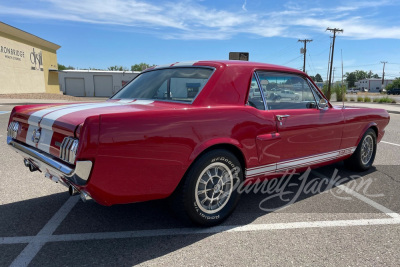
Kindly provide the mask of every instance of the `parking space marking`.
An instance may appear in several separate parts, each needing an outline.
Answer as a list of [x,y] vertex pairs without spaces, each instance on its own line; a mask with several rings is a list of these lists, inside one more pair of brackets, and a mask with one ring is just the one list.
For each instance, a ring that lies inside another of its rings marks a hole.
[[[380,225],[387,225],[400,224],[400,219],[396,218],[387,218],[383,219],[369,219],[347,220],[322,221],[306,222],[279,223],[267,224],[257,224],[225,226],[218,226],[207,228],[182,228],[166,229],[144,230],[133,231],[113,232],[71,234],[23,237],[6,237],[0,239],[0,244],[14,244],[30,242],[29,244],[36,248],[40,249],[46,242],[59,242],[82,241],[94,240],[117,239],[137,238],[148,237],[175,236],[185,235],[208,234],[243,232],[251,232],[275,230],[296,229],[318,228],[337,227],[365,226]],[[30,261],[33,257],[28,262],[22,261],[26,266]],[[21,264],[21,261],[17,262]],[[14,266],[19,266],[15,264]]]
[[400,146],[400,144],[397,144],[384,141],[381,141],[381,143],[384,143],[396,146]]
[[[339,188],[348,194],[349,194],[357,198],[367,204],[384,213],[388,216],[389,216],[395,219],[400,219],[400,214],[397,213],[372,200],[354,191],[348,187],[344,185],[337,185],[331,180],[329,183]],[[322,174],[317,171],[313,170],[312,172],[316,174],[322,178],[327,176]]]
[[[331,180],[331,184],[382,212],[392,218],[375,219],[341,220],[325,221],[260,224],[237,225],[229,226],[218,226],[207,228],[184,228],[162,229],[113,232],[89,233],[69,234],[53,235],[56,229],[66,217],[79,200],[79,197],[70,197],[39,232],[36,236],[6,237],[0,237],[0,245],[15,244],[28,244],[13,262],[10,266],[27,266],[47,242],[59,242],[78,241],[133,238],[188,235],[228,233],[239,232],[250,232],[276,230],[293,229],[321,228],[334,227],[368,226],[375,225],[389,225],[400,224],[400,214],[393,211],[358,193],[344,185],[336,185]],[[326,176],[313,169],[314,173],[322,178]]]
[[0,115],[5,114],[7,114],[11,112],[9,111],[0,111]]
[[77,195],[76,197],[70,197],[63,205],[53,216],[34,238],[32,238],[28,244],[24,249],[12,263],[10,266],[25,266],[29,265],[29,264],[39,251],[52,235],[57,228],[80,199]]

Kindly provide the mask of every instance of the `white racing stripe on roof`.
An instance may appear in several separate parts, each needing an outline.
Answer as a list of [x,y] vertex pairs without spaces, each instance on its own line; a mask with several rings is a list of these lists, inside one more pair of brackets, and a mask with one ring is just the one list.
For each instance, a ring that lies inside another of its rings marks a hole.
[[175,64],[173,64],[174,68],[176,66],[193,66],[196,62],[197,64],[198,60],[194,61],[189,61],[183,62],[179,62]]

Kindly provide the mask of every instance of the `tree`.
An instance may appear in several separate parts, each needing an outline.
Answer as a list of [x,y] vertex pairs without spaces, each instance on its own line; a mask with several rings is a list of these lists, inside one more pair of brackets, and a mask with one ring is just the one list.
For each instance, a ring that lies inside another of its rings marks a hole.
[[368,78],[374,78],[378,79],[380,78],[378,74],[374,74],[371,70],[368,72],[360,70],[355,70],[355,71],[348,73],[350,72],[346,72],[346,74],[344,75],[346,78],[346,82],[347,82],[349,87],[353,87],[355,86],[355,82]]
[[155,66],[156,65],[152,65],[145,63],[139,63],[141,64],[136,64],[131,66],[131,71],[142,71],[148,68]]
[[316,77],[311,75],[310,74],[310,78],[315,82],[316,81]]
[[115,66],[108,67],[108,70],[111,71],[128,71],[128,69],[126,67],[120,66],[115,65]]
[[386,90],[390,90],[394,88],[400,88],[400,78],[396,78],[393,82],[394,83],[389,84],[386,86]]
[[346,72],[346,74],[344,75],[346,78],[346,82],[347,82],[349,87],[354,87],[355,85],[356,80],[357,82],[356,75],[354,72],[348,73],[350,72]]
[[75,68],[71,66],[68,66],[68,67],[64,65],[60,64],[58,64],[58,70],[74,70]]
[[318,72],[315,76],[315,80],[313,81],[319,82],[323,82],[323,80],[320,74]]

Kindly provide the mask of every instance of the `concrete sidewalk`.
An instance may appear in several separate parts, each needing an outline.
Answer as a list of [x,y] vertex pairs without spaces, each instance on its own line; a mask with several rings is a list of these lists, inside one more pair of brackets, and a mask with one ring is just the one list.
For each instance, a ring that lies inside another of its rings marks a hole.
[[20,105],[35,104],[39,104],[64,103],[85,102],[100,102],[105,101],[109,98],[93,98],[89,97],[82,100],[74,100],[76,101],[69,100],[49,99],[20,99],[4,98],[0,98],[0,105]]
[[[371,102],[372,103],[354,102],[345,102],[345,107],[356,107],[375,108],[379,108],[387,110],[389,113],[400,114],[400,104],[381,103],[377,103]],[[342,106],[342,102],[331,102],[332,105],[337,106]]]

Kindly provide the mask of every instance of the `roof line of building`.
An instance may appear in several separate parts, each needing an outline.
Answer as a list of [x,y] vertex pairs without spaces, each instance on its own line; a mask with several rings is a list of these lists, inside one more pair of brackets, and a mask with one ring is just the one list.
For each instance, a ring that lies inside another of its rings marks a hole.
[[53,50],[58,50],[61,46],[51,42],[32,34],[2,22],[0,22],[0,31],[23,40],[28,41]]
[[100,70],[59,70],[59,72],[86,72],[101,73],[99,72],[104,73],[142,73],[139,71],[116,71]]

